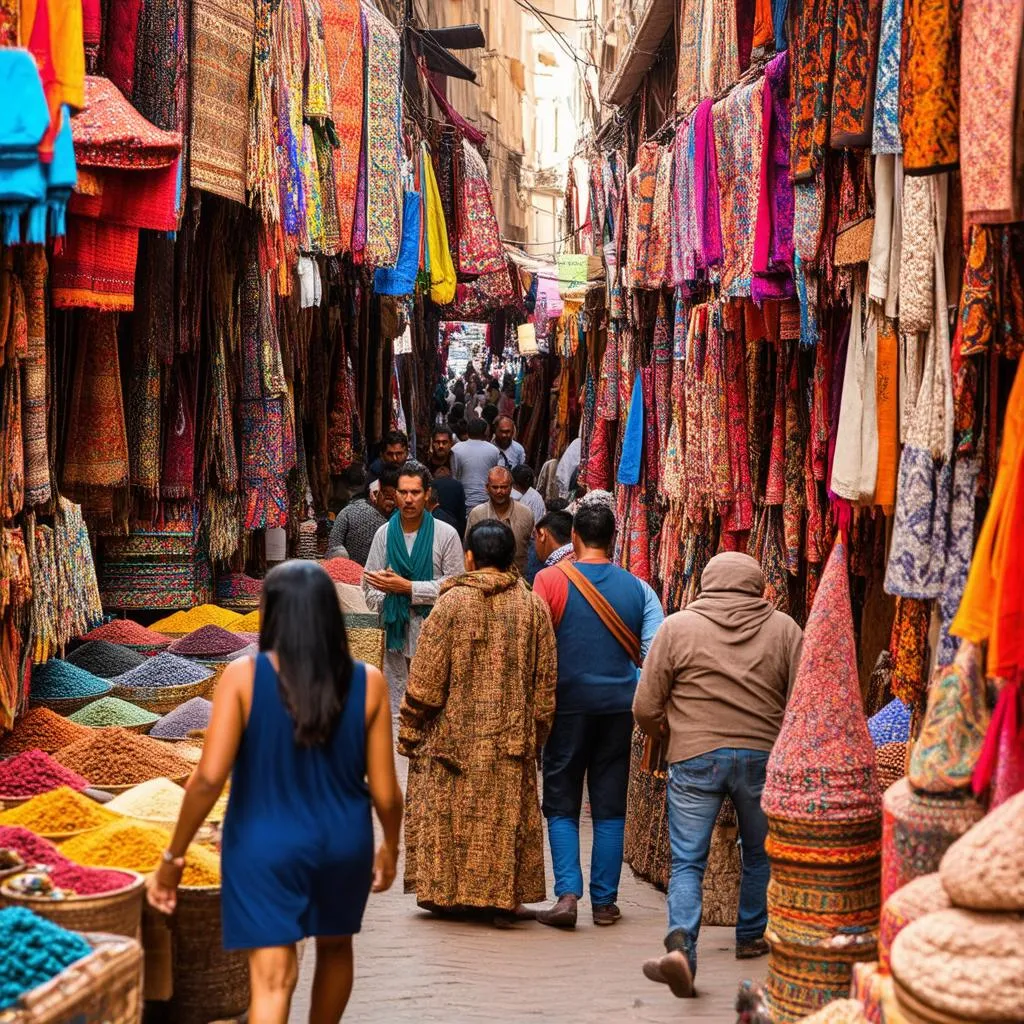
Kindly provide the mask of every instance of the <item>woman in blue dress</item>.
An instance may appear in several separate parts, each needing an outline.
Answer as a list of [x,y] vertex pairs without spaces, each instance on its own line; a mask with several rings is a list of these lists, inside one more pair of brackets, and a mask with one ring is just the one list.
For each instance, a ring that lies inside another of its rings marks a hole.
[[[189,844],[232,776],[222,844],[222,921],[225,948],[249,950],[252,991],[248,1024],[286,1024],[297,977],[296,943],[307,936],[316,938],[316,967],[310,1014],[310,1024],[336,1024],[344,1012],[353,982],[352,936],[358,932],[370,889],[384,892],[394,881],[402,813],[402,795],[396,778],[387,685],[379,670],[353,661],[348,650],[343,617],[332,580],[316,563],[296,560],[280,565],[267,574],[262,592],[260,654],[228,665],[217,687],[201,760],[190,778],[172,841],[147,886],[150,904],[172,914]],[[377,813],[385,837],[374,855],[371,804]]]

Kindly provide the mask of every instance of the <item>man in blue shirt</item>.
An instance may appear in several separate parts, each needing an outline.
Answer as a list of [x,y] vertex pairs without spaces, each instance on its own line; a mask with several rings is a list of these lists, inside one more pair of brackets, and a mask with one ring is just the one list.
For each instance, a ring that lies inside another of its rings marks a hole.
[[576,560],[565,559],[538,573],[533,587],[551,611],[558,647],[558,681],[555,724],[544,750],[544,813],[547,818],[554,873],[556,905],[536,915],[542,923],[561,928],[575,928],[578,902],[584,893],[580,860],[579,823],[586,777],[594,830],[589,892],[595,925],[612,925],[622,916],[616,904],[623,853],[626,800],[633,723],[631,709],[638,678],[638,667],[664,617],[658,597],[648,585],[609,561],[615,530],[614,513],[602,502],[581,505],[573,520],[572,539]]

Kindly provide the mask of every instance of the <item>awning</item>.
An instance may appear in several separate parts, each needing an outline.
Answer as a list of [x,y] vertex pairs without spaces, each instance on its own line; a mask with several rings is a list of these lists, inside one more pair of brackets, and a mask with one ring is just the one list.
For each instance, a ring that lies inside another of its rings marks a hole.
[[618,61],[614,72],[602,88],[601,98],[604,103],[622,106],[634,95],[644,76],[653,64],[662,41],[673,25],[678,0],[647,0],[647,7],[638,17],[636,30]]

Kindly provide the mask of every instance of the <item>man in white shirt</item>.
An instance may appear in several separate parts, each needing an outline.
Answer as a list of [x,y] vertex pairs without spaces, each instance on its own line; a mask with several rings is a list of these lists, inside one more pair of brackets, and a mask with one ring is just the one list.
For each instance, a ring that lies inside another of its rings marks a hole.
[[498,465],[510,470],[526,462],[525,449],[518,441],[514,440],[515,428],[514,423],[509,416],[499,416],[494,423],[494,443],[499,452],[499,458]]
[[548,511],[541,495],[534,487],[534,476],[532,468],[524,463],[512,469],[513,490],[511,495],[514,500],[519,501],[533,513],[535,522],[539,522]]
[[469,438],[452,446],[450,460],[452,475],[462,484],[465,491],[466,509],[468,515],[476,506],[487,501],[486,485],[489,471],[499,464],[499,450],[485,439],[488,424],[480,418],[475,418],[468,423]]

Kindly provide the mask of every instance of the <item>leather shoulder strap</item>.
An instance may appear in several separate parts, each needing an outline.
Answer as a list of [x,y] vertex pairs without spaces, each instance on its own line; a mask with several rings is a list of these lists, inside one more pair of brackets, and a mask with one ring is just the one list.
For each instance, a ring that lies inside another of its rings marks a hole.
[[564,559],[556,565],[577,589],[622,647],[633,662],[639,667],[642,663],[639,638],[632,632],[612,606],[588,578],[583,574],[568,559]]

